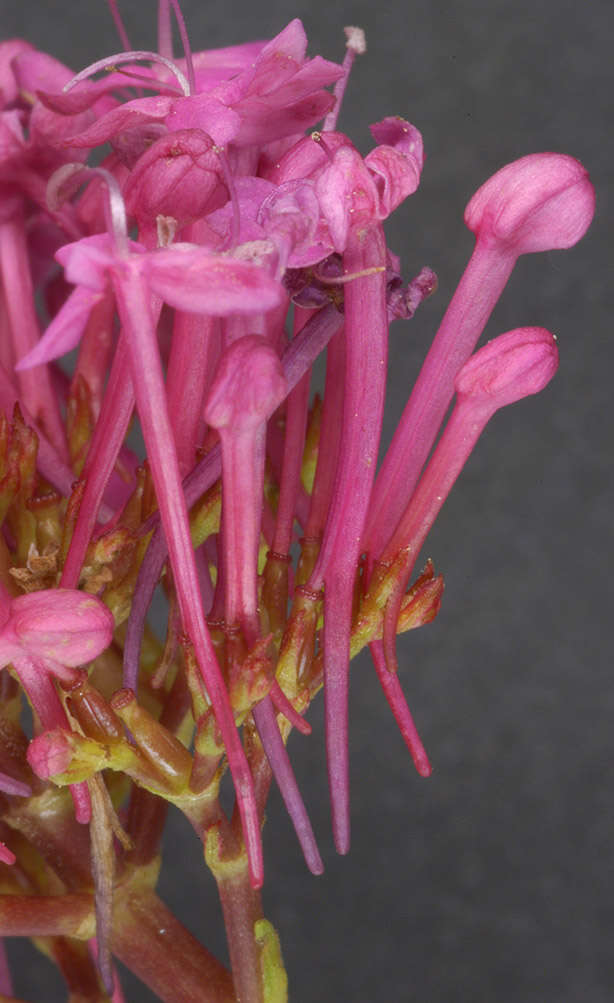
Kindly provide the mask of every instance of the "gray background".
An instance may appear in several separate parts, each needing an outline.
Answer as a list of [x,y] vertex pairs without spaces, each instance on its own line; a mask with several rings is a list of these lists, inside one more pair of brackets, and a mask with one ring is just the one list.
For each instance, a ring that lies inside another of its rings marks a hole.
[[[348,859],[334,856],[328,814],[320,704],[312,710],[313,738],[293,737],[290,748],[325,858],[326,875],[316,880],[307,873],[278,798],[272,797],[265,837],[267,914],[280,932],[294,1002],[495,1001],[502,1003],[610,1003],[614,995],[612,932],[614,684],[611,677],[611,330],[611,4],[510,0],[371,4],[330,2],[290,7],[275,0],[252,6],[229,0],[219,7],[187,0],[183,6],[195,49],[274,35],[293,15],[304,18],[313,53],[341,57],[343,24],[357,23],[366,29],[370,52],[356,65],[340,125],[366,150],[369,123],[391,113],[406,116],[423,131],[427,157],[421,187],[388,227],[390,246],[401,254],[407,277],[427,263],[439,273],[440,290],[413,322],[392,329],[388,439],[423,356],[470,252],[473,240],[462,224],[462,210],[473,191],[502,164],[532,151],[571,152],[588,166],[597,190],[597,221],[577,249],[522,259],[487,331],[488,337],[522,324],[543,324],[558,334],[562,367],[545,393],[496,416],[429,538],[428,552],[446,577],[444,604],[436,624],[405,637],[400,645],[403,683],[435,769],[428,782],[417,777],[366,659],[354,669],[351,704],[353,846]],[[76,68],[118,48],[103,2],[2,2],[2,35],[24,35]],[[181,819],[174,819],[161,891],[195,933],[217,952],[224,952],[214,888],[201,869],[199,847]],[[32,1001],[63,999],[43,959],[19,965],[15,990]],[[139,1],[123,5],[134,45],[146,48],[154,43],[155,4]],[[129,1003],[154,999],[140,984],[126,980]]]

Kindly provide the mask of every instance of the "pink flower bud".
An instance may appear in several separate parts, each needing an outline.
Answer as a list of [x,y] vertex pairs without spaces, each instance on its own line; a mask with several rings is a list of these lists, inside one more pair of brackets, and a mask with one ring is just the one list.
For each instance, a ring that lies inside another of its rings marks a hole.
[[163,136],[142,155],[131,172],[124,188],[127,210],[138,220],[154,220],[157,215],[173,216],[181,227],[201,217],[224,204],[228,198],[228,191],[224,181],[219,156],[210,137],[200,129],[185,129]]
[[46,779],[66,772],[72,760],[74,753],[74,744],[71,740],[71,733],[61,727],[44,732],[30,742],[27,752],[27,759],[30,766],[36,775],[42,779]]
[[459,402],[469,401],[473,403],[486,405],[487,409],[493,411],[540,391],[546,386],[558,368],[558,352],[554,336],[544,328],[531,327],[515,329],[499,336],[480,348],[463,367],[456,378],[455,387]]
[[53,589],[35,592],[17,597],[12,602],[11,625],[15,635],[23,649],[32,657],[49,658],[62,665],[75,666],[84,664],[94,659],[110,644],[113,634],[114,622],[112,614],[100,600],[86,593],[71,589]]
[[572,247],[584,234],[593,218],[595,200],[594,191],[587,172],[580,162],[570,156],[552,153],[544,153],[526,156],[505,166],[484,183],[467,205],[464,217],[466,225],[482,241],[507,244],[517,254]]
[[222,357],[208,400],[205,411],[205,420],[217,429],[245,429],[258,425],[267,420],[286,395],[287,387],[280,361],[275,350],[260,337],[253,335],[248,335],[234,342]]

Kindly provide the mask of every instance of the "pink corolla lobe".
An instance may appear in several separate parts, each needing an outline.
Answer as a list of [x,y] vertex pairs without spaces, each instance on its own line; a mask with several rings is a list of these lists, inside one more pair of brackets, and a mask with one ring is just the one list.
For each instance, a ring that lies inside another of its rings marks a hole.
[[[250,313],[257,309],[269,309],[277,305],[282,297],[282,289],[272,276],[249,260],[244,260],[241,255],[247,255],[248,249],[241,245],[228,255],[217,255],[205,248],[190,244],[174,244],[169,248],[148,253],[140,243],[129,241],[130,258],[129,267],[134,271],[141,271],[147,278],[150,289],[172,306],[191,312],[202,312],[212,316],[224,316],[227,312]],[[76,288],[53,319],[38,344],[26,355],[21,358],[16,368],[21,371],[59,357],[78,344],[93,308],[107,288],[108,276],[113,271],[121,273],[129,264],[118,254],[111,236],[103,234],[84,238],[59,250],[55,258],[63,265],[67,280],[76,284]]]

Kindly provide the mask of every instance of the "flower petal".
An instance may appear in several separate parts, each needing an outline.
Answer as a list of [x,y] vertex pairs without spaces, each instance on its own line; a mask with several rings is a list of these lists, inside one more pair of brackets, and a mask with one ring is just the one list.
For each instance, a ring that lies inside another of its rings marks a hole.
[[49,325],[38,344],[19,361],[15,368],[20,371],[48,362],[65,354],[77,346],[80,340],[93,307],[103,299],[103,293],[96,293],[79,285],[71,294]]
[[148,256],[146,268],[151,289],[159,295],[170,305],[189,312],[204,313],[213,316],[226,316],[233,313],[249,313],[266,311],[280,304],[283,294],[283,288],[261,268],[247,262],[212,254],[200,248],[189,245],[175,245],[171,248]]

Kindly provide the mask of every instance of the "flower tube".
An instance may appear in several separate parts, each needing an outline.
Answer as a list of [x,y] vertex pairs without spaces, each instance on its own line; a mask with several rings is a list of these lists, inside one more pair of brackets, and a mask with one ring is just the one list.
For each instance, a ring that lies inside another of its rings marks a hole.
[[[259,336],[246,336],[234,342],[222,357],[205,409],[205,418],[220,434],[222,453],[222,538],[225,624],[227,631],[237,626],[241,628],[248,645],[251,649],[260,637],[257,590],[257,563],[262,507],[265,449],[266,421],[287,394],[287,386],[279,359],[274,349]],[[274,714],[271,698],[267,694],[252,711],[263,746],[312,873],[322,873],[323,866],[311,827]],[[229,676],[241,671],[241,664],[234,665],[229,633],[227,646]]]
[[476,236],[476,244],[471,258],[447,310],[426,358],[376,480],[363,539],[363,548],[377,559],[411,495],[454,392],[454,380],[473,350],[509,278],[519,256],[526,253],[571,247],[583,236],[591,222],[594,210],[594,190],[584,166],[572,157],[551,153],[529,155],[504,167],[486,182],[467,204],[464,221]]
[[[457,403],[434,452],[407,507],[382,552],[382,563],[386,564],[403,550],[407,556],[397,589],[389,601],[384,616],[384,644],[389,669],[395,667],[393,647],[400,602],[419,552],[442,506],[487,423],[499,408],[515,402],[544,388],[553,376],[558,366],[558,353],[554,337],[543,328],[519,328],[501,335],[477,351],[462,368],[455,381]],[[377,641],[372,647],[379,653]]]

